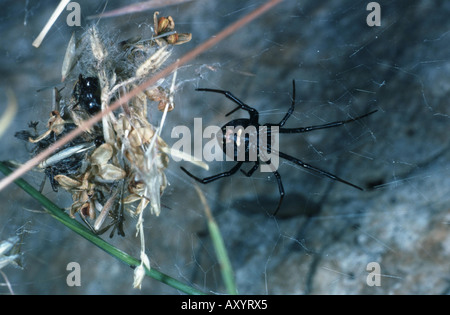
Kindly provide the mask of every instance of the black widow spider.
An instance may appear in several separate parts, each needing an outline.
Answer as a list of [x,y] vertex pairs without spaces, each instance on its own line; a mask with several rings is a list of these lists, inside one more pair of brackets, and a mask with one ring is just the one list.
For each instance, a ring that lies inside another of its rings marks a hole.
[[[250,119],[236,119],[229,122],[221,128],[222,134],[217,136],[222,144],[222,149],[227,155],[227,146],[231,141],[234,148],[232,159],[238,163],[228,171],[227,171],[208,177],[202,179],[190,173],[184,167],[180,167],[186,174],[200,183],[207,184],[221,178],[230,176],[234,174],[240,169],[244,162],[254,162],[254,166],[247,172],[241,170],[242,173],[248,177],[252,176],[253,174],[260,165],[260,155],[259,147],[260,143],[259,114],[257,110],[247,105],[240,100],[228,91],[204,88],[198,88],[197,91],[202,91],[219,93],[239,105],[225,116],[228,116],[240,109],[247,111],[250,115]],[[278,127],[278,133],[301,133],[316,130],[337,127],[366,117],[376,112],[375,110],[360,116],[346,120],[333,122],[327,124],[296,128],[282,128],[295,109],[295,80],[293,80],[293,94],[291,106],[281,121],[277,124],[267,123],[261,126],[267,127],[267,131],[268,139],[267,144],[269,154],[272,141],[270,140],[271,132],[271,127]],[[278,156],[304,168],[329,178],[333,180],[338,181],[362,191],[362,188],[328,172],[303,162],[296,158],[281,152],[277,152]],[[249,152],[256,149],[250,141],[250,134],[244,134],[244,141],[239,139],[240,134],[234,134],[230,141],[230,134],[226,132],[229,127],[234,128],[238,126],[245,128],[252,126],[256,128],[256,148],[258,152],[257,160],[249,160]],[[274,217],[280,208],[283,199],[285,194],[280,175],[275,169],[272,172],[276,178],[279,189],[280,199],[277,207],[273,215]],[[246,154],[244,160],[238,158],[238,151],[243,148]],[[267,160],[263,163],[269,163]]]

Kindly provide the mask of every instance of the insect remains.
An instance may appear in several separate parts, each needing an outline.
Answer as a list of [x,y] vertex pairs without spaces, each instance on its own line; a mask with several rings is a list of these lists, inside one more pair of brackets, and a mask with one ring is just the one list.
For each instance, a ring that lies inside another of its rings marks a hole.
[[91,115],[95,114],[101,110],[101,91],[100,86],[99,79],[95,77],[90,77],[84,78],[81,73],[77,82],[75,86],[72,94],[74,98],[78,101],[77,104],[78,104]]
[[[58,192],[59,183],[54,179],[57,174],[71,175],[77,174],[82,166],[85,155],[92,151],[96,146],[99,140],[94,138],[92,134],[85,133],[80,137],[74,139],[60,148],[51,156],[39,163],[38,168],[44,172],[48,178],[54,192]],[[61,118],[59,112],[52,111],[48,124],[49,130],[40,136],[27,130],[19,131],[14,135],[18,138],[33,143],[32,154],[37,154],[51,145],[77,127],[75,124],[67,122]],[[35,130],[37,123],[30,126]],[[58,128],[54,127],[57,120]]]
[[[55,193],[61,188],[71,194],[73,202],[67,209],[72,218],[79,216],[94,233],[101,234],[111,229],[110,238],[116,233],[125,237],[125,222],[127,214],[133,217],[140,216],[139,222],[143,222],[141,217],[145,209],[150,208],[150,212],[156,215],[160,214],[160,197],[168,184],[164,171],[168,165],[169,158],[167,145],[158,134],[157,129],[149,121],[148,113],[153,110],[174,109],[173,98],[176,85],[160,80],[157,85],[149,87],[123,105],[120,110],[104,115],[101,121],[55,151],[52,155],[38,165],[36,169],[45,173]],[[61,73],[64,82],[75,81],[74,88],[63,95],[55,89],[54,103],[45,131],[37,133],[37,123],[30,124],[30,129],[17,132],[15,136],[32,144],[31,154],[35,155],[50,146],[83,123],[83,121],[107,108],[109,104],[134,88],[162,67],[171,54],[174,46],[189,42],[191,34],[175,33],[172,17],[158,17],[158,13],[154,14],[154,24],[157,28],[151,31],[157,37],[144,40],[134,38],[118,42],[103,34],[93,25],[77,40],[74,34],[70,39],[65,56]]]

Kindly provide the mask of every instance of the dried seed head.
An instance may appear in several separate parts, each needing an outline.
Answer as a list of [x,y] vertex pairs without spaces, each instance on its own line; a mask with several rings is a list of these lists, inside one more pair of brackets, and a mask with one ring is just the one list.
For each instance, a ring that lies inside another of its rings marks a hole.
[[111,164],[105,164],[103,165],[99,165],[99,171],[97,175],[106,181],[112,182],[123,179],[126,177],[126,172],[119,167],[116,166]]
[[71,189],[77,188],[81,186],[81,182],[75,179],[69,177],[65,175],[60,174],[55,176],[55,179],[59,184],[62,188],[68,191],[73,190]]
[[[166,17],[163,17],[159,18],[155,34],[158,35],[165,34],[163,33],[169,32],[174,30],[175,26],[175,24],[172,17],[170,16]],[[155,16],[157,16],[157,14],[155,11]]]
[[173,45],[177,43],[178,41],[178,34],[176,33],[174,34],[170,34],[172,35],[167,36],[166,41],[167,39],[168,44],[172,44]]
[[[158,18],[159,12],[154,12],[154,30],[156,39],[157,44],[162,47],[168,44],[173,45],[177,45],[185,43],[190,41],[193,36],[189,33],[183,33],[179,34],[174,32],[175,26],[174,20],[171,16]],[[162,35],[166,34],[167,32],[167,36],[161,38]]]
[[62,75],[62,79],[61,81],[63,82],[75,65],[77,60],[76,59],[76,44],[75,33],[73,33],[67,47],[65,55],[63,62],[61,73]]
[[104,61],[108,55],[108,53],[103,44],[101,40],[97,29],[95,25],[90,28],[90,34],[89,38],[91,46],[92,54],[99,64],[100,63]]
[[92,164],[95,165],[103,165],[108,163],[108,162],[111,158],[113,154],[113,150],[112,146],[108,143],[104,143],[94,150],[90,158]]
[[177,45],[183,44],[189,42],[192,38],[192,34],[190,33],[177,33],[177,41],[172,44]]
[[171,52],[167,50],[167,47],[163,47],[158,50],[152,55],[144,62],[138,68],[135,75],[136,77],[141,78],[146,76],[158,70],[167,59],[170,56]]
[[154,135],[154,130],[150,128],[147,128],[139,127],[135,129],[134,129],[129,133],[128,137],[131,147],[139,147],[145,144],[149,144]]

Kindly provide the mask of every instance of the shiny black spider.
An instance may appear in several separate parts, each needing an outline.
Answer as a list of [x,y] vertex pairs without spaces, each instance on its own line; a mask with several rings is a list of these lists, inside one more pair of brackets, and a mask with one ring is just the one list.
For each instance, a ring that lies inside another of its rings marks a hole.
[[[375,110],[360,116],[346,120],[338,121],[325,124],[306,127],[294,128],[282,128],[295,109],[295,80],[293,80],[293,94],[291,106],[281,121],[277,124],[267,123],[263,125],[259,125],[259,114],[257,110],[247,105],[240,100],[228,91],[215,89],[201,88],[195,90],[202,91],[220,93],[238,105],[235,109],[226,114],[226,117],[238,110],[243,109],[249,113],[249,119],[236,119],[229,122],[221,128],[221,132],[218,136],[221,147],[225,154],[229,153],[230,143],[233,150],[232,160],[238,163],[228,171],[208,177],[202,179],[195,176],[182,167],[181,168],[186,174],[200,183],[207,184],[221,178],[233,175],[240,169],[244,162],[254,162],[253,167],[247,172],[241,170],[242,173],[248,177],[252,176],[262,161],[267,164],[271,162],[261,158],[260,153],[260,147],[262,144],[262,135],[260,134],[261,126],[266,127],[266,151],[271,154],[272,134],[272,127],[277,127],[279,133],[300,133],[340,126],[360,119],[368,116],[378,111]],[[362,188],[328,172],[303,162],[296,158],[281,152],[275,152],[278,156],[304,168],[331,179],[353,187],[360,190],[364,190]],[[280,195],[280,199],[277,207],[273,215],[275,216],[279,209],[285,194],[280,175],[276,170],[272,170],[278,185]],[[242,138],[240,132],[229,134],[230,127],[234,129],[239,126],[244,130],[249,127],[253,127],[256,134],[252,135],[250,132],[244,133]],[[256,150],[257,152],[257,159],[250,159],[251,153]],[[239,158],[239,154],[243,149],[245,153],[245,158]],[[252,141],[252,136],[256,141]]]

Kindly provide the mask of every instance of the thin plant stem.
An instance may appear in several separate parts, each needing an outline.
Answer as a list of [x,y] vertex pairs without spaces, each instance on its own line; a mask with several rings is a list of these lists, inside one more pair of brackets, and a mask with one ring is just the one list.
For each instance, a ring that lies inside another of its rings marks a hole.
[[233,295],[239,294],[236,286],[234,273],[232,267],[219,227],[213,217],[210,209],[206,201],[206,199],[203,193],[198,186],[199,185],[193,184],[196,190],[203,205],[204,209],[206,215],[208,228],[210,233],[213,245],[219,263],[223,281],[224,281],[228,294]]

